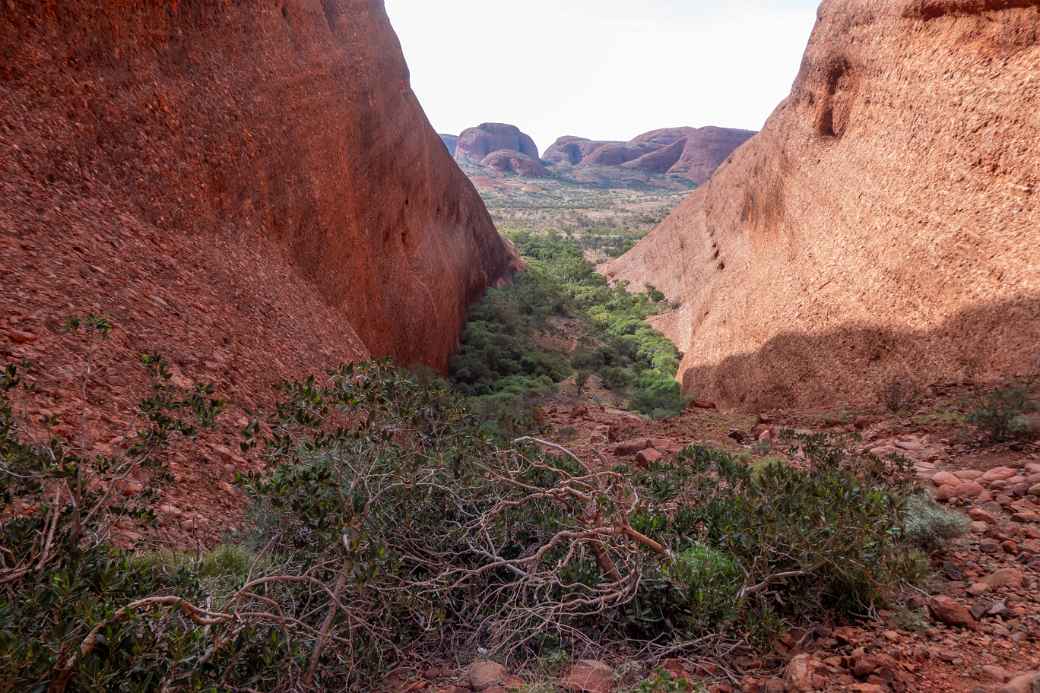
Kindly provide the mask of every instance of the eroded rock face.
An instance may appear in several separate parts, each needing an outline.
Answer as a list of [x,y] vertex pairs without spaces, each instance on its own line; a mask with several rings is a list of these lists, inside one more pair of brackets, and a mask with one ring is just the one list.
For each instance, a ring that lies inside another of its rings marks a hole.
[[597,148],[605,144],[624,144],[619,142],[602,142],[574,136],[565,136],[558,139],[544,153],[542,159],[552,164],[577,165]]
[[481,166],[503,172],[530,178],[538,178],[547,176],[548,172],[542,163],[538,160],[519,152],[507,150],[499,150],[490,154],[479,162]]
[[200,0],[125,2],[73,0],[59,3],[12,0],[0,17],[0,306],[18,312],[41,339],[35,344],[45,357],[50,337],[42,324],[66,314],[103,313],[134,334],[153,335],[170,351],[205,357],[212,349],[234,349],[245,381],[290,375],[296,365],[316,369],[349,357],[391,356],[402,362],[446,367],[470,301],[511,271],[515,256],[496,232],[482,201],[431,128],[409,84],[409,72],[381,0],[292,0],[282,3],[217,3]]
[[686,393],[729,406],[770,407],[873,400],[892,379],[926,382],[1003,377],[1035,371],[1040,325],[1040,277],[1035,249],[1040,241],[1040,79],[1040,0],[986,3],[963,0],[826,0],[794,87],[763,130],[631,252],[603,268],[609,277],[640,286],[650,282],[682,307],[656,321],[685,354],[680,373]]
[[537,161],[539,157],[539,151],[532,138],[519,130],[516,126],[498,123],[485,123],[476,127],[467,129],[461,133],[458,139],[455,155],[459,158],[464,158],[478,163],[492,153],[505,150],[521,153]]

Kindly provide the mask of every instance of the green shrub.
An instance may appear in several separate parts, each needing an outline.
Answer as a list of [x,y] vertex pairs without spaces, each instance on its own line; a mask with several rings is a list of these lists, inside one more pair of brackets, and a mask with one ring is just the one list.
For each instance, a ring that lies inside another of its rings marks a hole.
[[699,693],[705,690],[703,686],[691,683],[684,678],[677,678],[665,669],[657,669],[648,677],[642,681],[633,689],[633,693]]
[[905,510],[903,530],[907,540],[926,551],[934,551],[940,549],[949,541],[966,533],[970,525],[969,519],[962,513],[944,508],[925,494],[916,494],[908,498]]
[[[584,379],[592,372],[600,375],[605,387],[627,398],[636,411],[660,418],[680,413],[683,405],[674,376],[680,361],[675,347],[644,321],[661,308],[647,295],[629,294],[623,286],[610,287],[585,258],[575,241],[520,232],[512,237],[529,265],[510,285],[490,290],[484,299],[471,310],[459,351],[451,365],[451,378],[466,395],[482,397],[505,391],[507,377],[546,378],[557,384],[576,372]],[[539,346],[538,335],[554,333],[553,318],[563,316],[579,325],[579,348],[568,357]]]
[[685,406],[685,401],[682,396],[679,385],[673,378],[662,376],[658,371],[645,371],[632,389],[632,405],[635,409],[656,419],[670,418],[681,414]]
[[645,286],[648,297],[655,303],[661,303],[667,300],[665,294],[652,285],[648,283]]
[[[55,445],[43,447],[24,441],[5,398],[0,407],[0,457],[5,498],[36,497],[31,513],[3,520],[5,549],[0,558],[0,669],[14,690],[70,687],[75,690],[369,689],[405,657],[437,659],[484,646],[496,656],[536,656],[583,643],[638,637],[671,644],[736,627],[763,632],[778,622],[861,613],[881,601],[889,589],[921,565],[902,528],[909,489],[898,464],[857,456],[813,438],[798,442],[808,468],[771,464],[756,472],[723,451],[697,447],[686,449],[675,466],[658,464],[631,474],[600,468],[531,440],[505,440],[444,381],[378,363],[352,365],[281,388],[282,400],[267,425],[247,427],[269,463],[265,471],[244,480],[257,523],[249,540],[194,557],[168,553],[132,556],[95,539],[117,509],[81,528],[72,502],[49,503],[51,483],[68,476],[71,458]],[[39,561],[48,526],[56,527],[53,560]],[[9,370],[0,383],[18,380]]]
[[694,446],[681,452],[675,466],[655,464],[635,477],[645,501],[663,509],[658,513],[668,517],[667,526],[654,535],[680,551],[705,545],[736,561],[745,577],[743,612],[773,611],[783,617],[803,617],[828,611],[851,615],[885,600],[886,593],[905,579],[919,577],[919,563],[901,532],[910,489],[904,464],[860,456],[812,437],[801,441],[800,448],[811,464],[804,470],[776,461],[753,468],[723,451]]
[[1026,388],[1022,387],[1007,387],[995,390],[987,394],[969,416],[969,422],[985,433],[992,442],[1004,442],[1030,433],[1028,424],[1023,415],[1037,411],[1036,403],[1032,401]]
[[696,543],[676,554],[671,564],[664,565],[663,572],[681,592],[690,622],[686,626],[695,631],[711,628],[736,616],[738,605],[738,596],[742,586],[744,575],[738,563],[733,557],[707,545]]
[[141,360],[154,376],[153,389],[140,408],[148,425],[132,435],[127,456],[98,457],[57,436],[41,444],[24,435],[8,401],[8,393],[19,385],[18,371],[9,367],[0,378],[0,493],[6,510],[0,523],[4,539],[0,562],[0,689],[9,690],[63,690],[68,686],[82,691],[158,690],[164,687],[196,689],[219,669],[228,685],[268,688],[278,679],[273,665],[293,656],[293,647],[275,624],[250,624],[227,634],[227,641],[220,642],[221,625],[212,625],[217,641],[205,637],[185,605],[195,603],[219,612],[228,596],[243,583],[251,555],[236,546],[223,548],[195,559],[173,553],[132,555],[103,541],[113,520],[127,516],[146,524],[154,520],[149,505],[157,496],[151,487],[131,501],[107,495],[115,480],[136,471],[158,484],[165,476],[159,459],[165,447],[178,437],[189,441],[197,426],[212,422],[220,408],[208,389],[183,394],[169,383],[170,377],[162,359],[153,355]]

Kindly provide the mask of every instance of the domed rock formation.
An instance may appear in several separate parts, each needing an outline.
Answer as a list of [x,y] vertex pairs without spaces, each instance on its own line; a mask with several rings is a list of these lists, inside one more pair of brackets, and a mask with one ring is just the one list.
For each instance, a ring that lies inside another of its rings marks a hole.
[[891,383],[981,380],[1036,372],[1040,325],[1040,275],[1034,249],[1040,245],[1040,84],[1035,75],[1040,59],[1040,0],[977,2],[961,0],[825,0],[791,95],[778,107],[765,128],[631,252],[602,268],[610,278],[657,286],[682,307],[656,321],[685,354],[680,373],[686,393],[725,405],[746,407],[797,406],[872,400]]
[[503,150],[518,152],[527,156],[534,160],[539,160],[539,151],[532,138],[520,131],[516,126],[497,123],[485,123],[476,127],[467,129],[459,135],[455,156],[460,159],[467,159],[477,164],[491,153]]
[[687,146],[686,139],[679,139],[669,145],[656,149],[623,164],[624,167],[657,174],[667,174],[681,158]]
[[708,181],[722,163],[756,133],[750,131],[709,126],[694,129],[686,135],[684,148],[678,160],[668,171],[673,175],[680,175],[698,184]]
[[546,150],[542,157],[547,162],[554,164],[574,165],[578,164],[597,148],[605,144],[624,144],[619,142],[599,142],[584,138],[572,136],[565,136],[560,138]]
[[640,135],[628,142],[605,142],[570,136],[560,138],[546,150],[543,159],[551,165],[559,167],[595,167],[599,168],[622,167],[651,174],[680,176],[698,184],[705,182],[719,165],[736,149],[755,134],[751,131],[712,127],[697,128],[683,127],[656,130]]
[[653,145],[632,145],[625,143],[605,143],[594,149],[581,161],[579,165],[590,166],[619,166],[653,151]]
[[481,166],[502,172],[529,178],[539,178],[548,176],[548,172],[540,160],[533,159],[527,155],[519,152],[507,150],[499,150],[490,154],[479,162]]
[[[468,304],[512,269],[516,256],[496,232],[484,205],[428,123],[411,88],[401,49],[380,0],[262,3],[71,0],[59,3],[12,0],[0,15],[0,303],[0,357],[28,350],[42,362],[60,349],[61,335],[49,327],[71,314],[103,313],[141,345],[190,364],[222,353],[238,386],[260,392],[260,384],[317,370],[350,358],[385,356],[444,369],[455,346]],[[7,319],[33,340],[9,338]]]

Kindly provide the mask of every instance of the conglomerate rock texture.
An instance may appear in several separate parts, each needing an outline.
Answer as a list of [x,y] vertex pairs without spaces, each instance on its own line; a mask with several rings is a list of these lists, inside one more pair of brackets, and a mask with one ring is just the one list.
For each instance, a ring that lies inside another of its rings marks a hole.
[[997,379],[1037,372],[1040,348],[1040,95],[1040,0],[825,0],[791,95],[775,111],[765,128],[631,252],[602,268],[609,277],[640,287],[649,282],[682,306],[656,321],[684,352],[680,375],[687,394],[745,408],[867,401],[893,382],[929,383]]
[[1,320],[16,320],[46,352],[47,321],[62,313],[100,312],[143,334],[161,334],[170,349],[182,352],[231,348],[254,377],[276,377],[303,367],[320,368],[331,360],[381,355],[443,369],[453,350],[470,301],[512,270],[515,254],[497,234],[480,198],[429,124],[409,84],[408,70],[381,0],[287,0],[278,3],[147,0],[11,0],[0,13],[0,286]]

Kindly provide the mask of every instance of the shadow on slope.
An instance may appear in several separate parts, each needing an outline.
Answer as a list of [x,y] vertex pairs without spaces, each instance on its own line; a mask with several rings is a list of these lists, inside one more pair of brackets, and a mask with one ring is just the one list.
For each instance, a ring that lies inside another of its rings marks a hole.
[[[982,305],[958,313],[932,330],[892,330],[854,324],[816,336],[802,332],[784,332],[772,338],[758,351],[731,356],[714,365],[694,367],[682,373],[683,392],[701,399],[710,398],[725,406],[760,409],[813,406],[822,402],[861,403],[876,400],[883,387],[896,380],[923,387],[937,382],[983,381],[995,379],[997,373],[1031,375],[1040,372],[1040,295],[1030,295],[1013,300]],[[927,382],[919,375],[923,373],[938,374]],[[1021,353],[1034,354],[1026,360],[1014,356]]]

